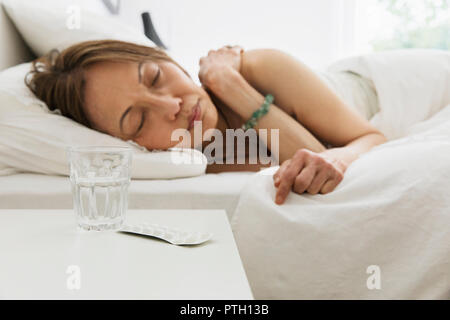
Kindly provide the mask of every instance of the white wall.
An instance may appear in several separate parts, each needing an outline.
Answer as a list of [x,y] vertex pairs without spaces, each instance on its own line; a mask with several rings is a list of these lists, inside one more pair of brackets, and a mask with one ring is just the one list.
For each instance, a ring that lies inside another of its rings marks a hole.
[[107,9],[103,4],[101,0],[46,0],[39,0],[41,5],[46,6],[66,7],[71,5],[75,5],[79,6],[84,9],[87,9],[94,12],[104,15],[108,15],[109,13]]
[[[285,51],[315,68],[322,68],[336,59],[353,54],[355,50],[354,26],[355,22],[355,0],[212,0],[122,0],[119,19],[143,32],[141,13],[149,10],[159,35],[168,47],[169,54],[183,66],[198,83],[198,62],[201,56],[206,56],[209,50],[216,49],[228,44],[239,44],[247,50],[257,48],[275,48]],[[76,4],[101,14],[108,14],[101,0],[44,0],[48,2],[56,1],[60,4]],[[112,0],[114,4],[118,0]]]
[[286,51],[311,66],[317,68],[323,67],[333,61],[352,52],[353,38],[352,40],[353,25],[352,6],[356,0],[246,0],[122,0],[120,19],[141,30],[142,26],[140,15],[141,11],[149,11],[160,36],[169,48],[169,52],[196,80],[198,71],[198,61],[200,57],[206,55],[210,49],[217,49],[226,44],[240,44],[244,49],[263,48],[275,48]]

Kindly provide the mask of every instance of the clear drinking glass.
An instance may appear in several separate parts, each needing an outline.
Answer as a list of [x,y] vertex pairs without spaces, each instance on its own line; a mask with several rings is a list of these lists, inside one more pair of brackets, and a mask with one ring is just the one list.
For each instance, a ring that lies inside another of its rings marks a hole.
[[90,147],[69,147],[67,151],[70,167],[70,178],[73,197],[74,210],[76,214],[78,226],[83,229],[100,231],[107,230],[116,230],[120,228],[125,218],[126,212],[128,205],[128,188],[131,178],[132,149],[128,147],[88,146]]

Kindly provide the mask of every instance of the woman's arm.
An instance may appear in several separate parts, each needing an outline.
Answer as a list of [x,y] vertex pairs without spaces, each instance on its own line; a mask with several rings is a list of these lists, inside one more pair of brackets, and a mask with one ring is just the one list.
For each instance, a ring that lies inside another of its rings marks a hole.
[[[291,116],[284,111],[275,104],[271,104],[269,111],[264,117],[260,119],[255,127],[256,130],[262,129],[266,129],[268,134],[268,139],[261,137],[268,149],[272,151],[274,147],[270,138],[270,129],[279,129],[279,141],[276,141],[279,152],[279,161],[282,162],[292,157],[296,150],[300,148],[306,148],[313,151],[318,152],[326,150],[325,146],[319,141],[305,128]],[[229,69],[223,70],[218,79],[212,79],[209,86],[214,93],[228,106],[240,116],[244,122],[250,118],[254,111],[260,108],[264,100],[264,96],[247,82],[243,75],[233,69]]]
[[368,133],[381,133],[363,117],[343,101],[307,66],[287,53],[274,49],[257,49],[248,51],[243,56],[242,75],[250,85],[263,94],[272,93],[275,98],[275,103],[287,113],[292,116],[321,141],[327,142],[334,146],[341,147]]
[[363,153],[368,151],[374,146],[384,143],[386,139],[384,136],[377,133],[368,134],[356,139],[346,146],[334,148],[318,153],[311,152],[306,149],[301,149],[296,152],[292,158],[284,162],[273,176],[274,181],[274,185],[277,189],[275,200],[277,204],[282,204],[285,200],[291,190],[299,194],[306,192],[310,194],[315,194],[320,193],[325,194],[334,190],[344,177],[344,174],[349,165]]
[[[279,161],[282,162],[292,157],[296,150],[303,148],[316,152],[321,152],[327,150],[320,141],[327,142],[338,147],[345,146],[359,138],[369,134],[383,135],[365,119],[349,107],[333,92],[306,66],[286,53],[272,49],[258,49],[244,52],[242,56],[241,73],[232,68],[223,68],[221,74],[216,79],[212,79],[211,88],[220,99],[242,117],[243,121],[249,119],[254,111],[260,107],[264,99],[263,94],[271,93],[276,98],[267,115],[260,119],[255,129],[279,129]],[[267,146],[272,150],[270,138],[267,142]]]
[[[307,67],[283,52],[263,49],[248,52],[242,73],[255,88],[262,92],[273,92],[279,96],[278,101],[285,111],[294,116],[304,125],[319,138],[337,146],[337,147],[317,153],[305,151],[309,148],[297,150],[292,158],[284,162],[280,168],[274,176],[274,183],[277,188],[276,202],[280,204],[284,202],[291,189],[300,194],[306,192],[311,194],[331,192],[340,183],[347,168],[359,155],[368,151],[375,146],[387,141],[384,135],[375,128],[365,119],[347,106]],[[268,72],[275,75],[268,78]]]
[[[279,149],[280,161],[284,163],[274,177],[275,185],[278,189],[276,203],[283,203],[291,188],[298,193],[308,192],[313,194],[331,192],[342,179],[346,169],[360,154],[366,152],[376,145],[386,142],[386,138],[365,119],[347,106],[310,70],[304,65],[290,56],[277,50],[267,49],[247,51],[243,56],[240,73],[224,67],[210,79],[215,93],[246,121],[260,106],[263,100],[263,94],[272,93],[279,107],[272,105],[268,114],[259,121],[256,129],[280,129],[280,140]],[[338,147],[327,150],[309,131],[322,140]],[[267,144],[272,151],[270,139]],[[298,122],[291,118],[296,118]]]

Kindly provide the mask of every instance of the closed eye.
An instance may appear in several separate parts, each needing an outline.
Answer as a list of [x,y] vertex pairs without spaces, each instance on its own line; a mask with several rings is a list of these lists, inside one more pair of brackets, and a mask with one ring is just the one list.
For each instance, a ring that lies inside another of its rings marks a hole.
[[135,134],[134,133],[134,138],[138,137],[138,135],[139,135],[142,128],[145,122],[147,114],[147,111],[145,111],[142,113],[141,122]]
[[160,76],[160,71],[161,71],[159,67],[158,70],[158,71],[151,85],[152,86],[154,86],[157,82]]

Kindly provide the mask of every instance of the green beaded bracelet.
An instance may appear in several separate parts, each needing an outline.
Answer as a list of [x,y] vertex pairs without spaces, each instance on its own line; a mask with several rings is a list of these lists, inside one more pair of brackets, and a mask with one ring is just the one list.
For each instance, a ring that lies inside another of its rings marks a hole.
[[254,127],[257,123],[258,120],[266,114],[268,113],[270,105],[273,103],[274,99],[273,95],[269,94],[265,96],[265,99],[261,107],[253,113],[251,117],[246,123],[241,126],[244,131]]

